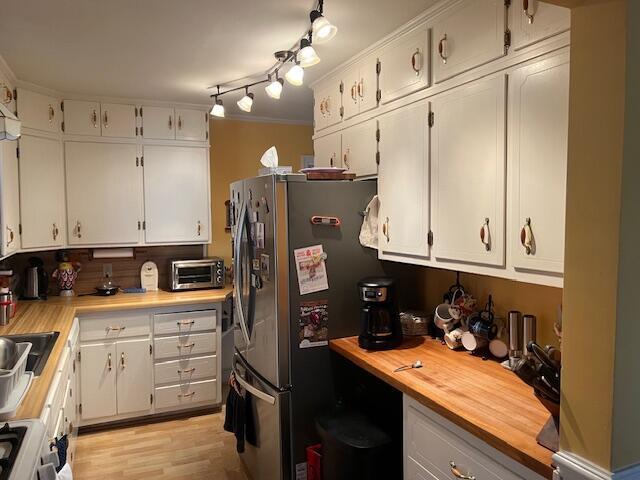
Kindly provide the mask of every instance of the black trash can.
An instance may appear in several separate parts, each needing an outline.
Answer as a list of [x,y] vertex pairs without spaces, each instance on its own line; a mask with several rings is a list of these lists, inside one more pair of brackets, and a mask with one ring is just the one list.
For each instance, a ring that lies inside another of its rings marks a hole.
[[392,448],[393,439],[374,424],[363,414],[353,410],[340,410],[316,419],[316,427],[322,441],[322,474],[324,480],[387,480],[398,477],[398,472],[391,471],[396,463],[393,458],[396,449]]

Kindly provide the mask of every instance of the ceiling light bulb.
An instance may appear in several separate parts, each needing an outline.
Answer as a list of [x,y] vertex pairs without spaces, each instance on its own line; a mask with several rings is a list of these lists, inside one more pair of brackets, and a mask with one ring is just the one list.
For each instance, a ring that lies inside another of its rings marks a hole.
[[337,27],[329,22],[317,9],[311,12],[310,16],[312,24],[312,35],[316,44],[323,44],[329,42],[337,33]]
[[223,118],[225,117],[225,110],[222,102],[223,101],[216,98],[215,102],[210,112],[211,116]]
[[247,92],[237,103],[238,107],[243,111],[247,112],[251,112],[253,102],[254,94],[252,93]]
[[319,57],[312,46],[311,47],[311,43],[307,38],[303,38],[300,43],[300,49],[297,55],[299,62],[300,66],[304,68],[310,67],[320,62],[320,58]]
[[284,81],[280,78],[276,78],[276,79],[268,85],[265,89],[266,93],[272,98],[276,99],[280,99]]
[[303,84],[304,76],[304,69],[300,65],[296,63],[296,64],[292,66],[285,76],[286,80],[292,85],[296,86],[300,86]]

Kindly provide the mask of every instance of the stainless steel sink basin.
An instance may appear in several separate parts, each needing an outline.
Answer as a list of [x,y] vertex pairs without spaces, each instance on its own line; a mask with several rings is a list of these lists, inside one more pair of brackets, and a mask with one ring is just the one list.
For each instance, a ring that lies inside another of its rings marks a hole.
[[10,335],[4,336],[17,343],[24,342],[28,342],[32,344],[27,360],[26,370],[34,372],[34,376],[39,376],[44,368],[51,352],[59,336],[60,332],[56,331],[48,332],[17,335]]

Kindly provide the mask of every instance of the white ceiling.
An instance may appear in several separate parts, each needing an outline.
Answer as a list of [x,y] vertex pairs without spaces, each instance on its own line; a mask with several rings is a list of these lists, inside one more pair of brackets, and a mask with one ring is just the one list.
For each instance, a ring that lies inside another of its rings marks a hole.
[[[3,0],[0,18],[0,53],[19,79],[63,92],[112,97],[123,97],[200,104],[209,103],[209,85],[227,82],[266,70],[274,63],[273,52],[290,47],[308,27],[308,13],[317,4],[315,0]],[[436,0],[325,0],[325,14],[339,29],[338,35],[328,44],[316,47],[323,62],[307,70],[306,81],[312,81],[379,39],[433,4]],[[286,85],[280,102],[267,97],[261,87],[257,89],[252,116],[267,117],[298,121],[312,121],[312,94],[307,86],[297,88]],[[234,103],[241,95],[224,96],[228,114],[240,114]]]

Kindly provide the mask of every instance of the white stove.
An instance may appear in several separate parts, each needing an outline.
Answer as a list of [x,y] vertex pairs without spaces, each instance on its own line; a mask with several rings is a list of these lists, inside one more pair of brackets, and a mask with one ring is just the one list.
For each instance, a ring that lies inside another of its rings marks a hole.
[[55,480],[57,476],[55,468],[59,465],[57,452],[51,452],[46,437],[45,426],[39,419],[17,421],[0,424],[0,480]]

